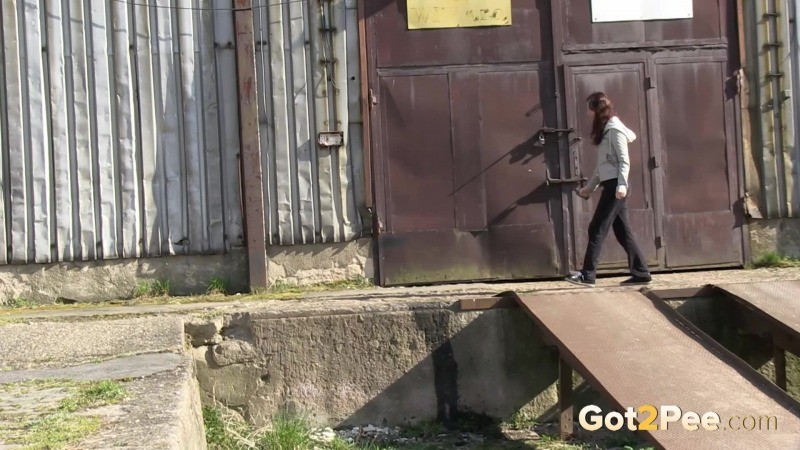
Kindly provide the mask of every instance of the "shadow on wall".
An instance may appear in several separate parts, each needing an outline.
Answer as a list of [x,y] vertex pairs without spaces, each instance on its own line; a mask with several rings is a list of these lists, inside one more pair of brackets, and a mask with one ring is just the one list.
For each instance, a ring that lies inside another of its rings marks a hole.
[[[489,311],[480,314],[463,327],[464,318],[474,315],[449,311],[419,311],[413,313],[413,318],[428,355],[394,382],[343,421],[340,425],[359,425],[379,423],[385,425],[416,423],[435,420],[451,428],[466,429],[483,429],[494,426],[520,412],[541,422],[557,419],[557,402],[556,385],[558,370],[557,350],[547,346],[529,319],[519,310]],[[597,396],[584,383],[577,388],[579,405],[597,402]]]

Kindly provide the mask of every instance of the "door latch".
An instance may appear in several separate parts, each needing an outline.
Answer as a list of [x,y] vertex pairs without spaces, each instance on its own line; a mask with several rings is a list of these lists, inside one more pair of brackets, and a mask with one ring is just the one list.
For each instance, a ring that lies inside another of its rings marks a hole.
[[570,134],[574,132],[574,128],[563,129],[546,127],[539,130],[537,134],[538,136],[538,141],[539,145],[544,145],[546,142],[546,135],[553,134],[559,135],[564,134]]
[[565,178],[551,178],[549,172],[549,168],[546,167],[546,182],[547,186],[560,184],[579,183],[582,185],[589,179],[585,177]]

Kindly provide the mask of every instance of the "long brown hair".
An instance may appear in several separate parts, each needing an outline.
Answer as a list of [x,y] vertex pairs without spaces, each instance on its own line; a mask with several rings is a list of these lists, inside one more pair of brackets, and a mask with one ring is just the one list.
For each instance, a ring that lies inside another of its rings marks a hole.
[[614,105],[606,94],[601,92],[597,92],[590,95],[587,99],[587,106],[594,114],[591,137],[594,145],[599,145],[603,138],[605,128],[608,122],[615,114]]

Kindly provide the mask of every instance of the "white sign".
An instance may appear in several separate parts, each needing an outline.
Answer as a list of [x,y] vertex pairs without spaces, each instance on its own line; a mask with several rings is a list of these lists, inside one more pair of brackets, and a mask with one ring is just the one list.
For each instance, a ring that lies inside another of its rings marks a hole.
[[592,0],[592,12],[593,22],[611,22],[656,20],[685,19],[693,17],[693,0]]

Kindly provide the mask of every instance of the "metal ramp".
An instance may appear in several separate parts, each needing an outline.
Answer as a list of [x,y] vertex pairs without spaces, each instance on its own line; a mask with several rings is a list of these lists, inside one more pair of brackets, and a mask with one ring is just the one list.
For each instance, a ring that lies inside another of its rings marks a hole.
[[773,342],[776,379],[776,384],[786,391],[786,365],[785,351],[789,350],[796,355],[800,355],[800,281],[777,281],[771,282],[728,284],[715,285],[717,292],[736,301],[742,309],[746,327],[754,332],[767,331],[771,335]]
[[[701,416],[707,412],[717,412],[721,419],[720,429],[715,431],[688,431],[675,422],[667,430],[645,431],[656,446],[665,449],[707,450],[800,449],[800,404],[737,357],[700,331],[661,300],[630,290],[613,292],[594,292],[520,296],[516,300],[544,333],[546,338],[559,349],[561,360],[559,391],[562,434],[571,435],[575,411],[572,404],[572,368],[576,370],[620,412],[629,407],[674,405],[686,412],[695,412]],[[777,430],[767,430],[767,421],[762,422],[762,430],[729,430],[729,425],[742,427],[741,420],[748,417],[777,417]]]

